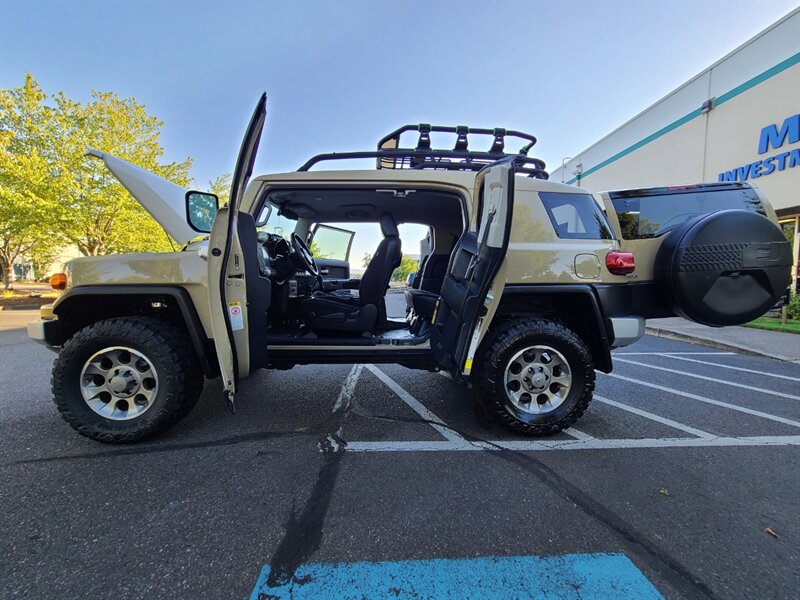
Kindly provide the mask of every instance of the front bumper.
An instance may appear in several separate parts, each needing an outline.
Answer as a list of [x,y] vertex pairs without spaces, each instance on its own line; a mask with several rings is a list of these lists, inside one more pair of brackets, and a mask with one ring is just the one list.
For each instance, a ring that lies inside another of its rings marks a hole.
[[63,339],[60,322],[53,314],[51,304],[41,307],[40,312],[41,318],[27,324],[27,333],[30,338],[47,346],[54,350],[63,343]]

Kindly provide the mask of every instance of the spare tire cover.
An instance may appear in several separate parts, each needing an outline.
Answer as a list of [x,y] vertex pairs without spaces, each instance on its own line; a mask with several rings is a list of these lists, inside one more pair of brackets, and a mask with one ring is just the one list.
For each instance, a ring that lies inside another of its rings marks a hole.
[[792,263],[791,247],[780,229],[771,221],[762,215],[744,210],[727,210],[704,215],[683,224],[666,238],[659,249],[654,266],[657,284],[668,300],[674,313],[705,325],[720,326],[742,324],[762,315],[773,306],[784,293],[791,279],[790,270]]

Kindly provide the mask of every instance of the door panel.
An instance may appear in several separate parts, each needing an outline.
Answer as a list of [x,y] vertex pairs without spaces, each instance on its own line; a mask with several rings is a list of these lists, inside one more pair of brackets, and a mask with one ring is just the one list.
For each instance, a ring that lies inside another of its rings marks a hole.
[[514,169],[513,160],[503,160],[485,168],[477,174],[475,198],[480,198],[480,211],[476,211],[473,221],[458,241],[451,256],[451,262],[442,285],[440,297],[434,317],[434,326],[431,336],[431,346],[435,357],[442,367],[458,378],[471,371],[471,357],[474,353],[487,294],[504,259],[507,247],[513,199]]
[[[255,225],[251,215],[239,215],[239,205],[251,174],[266,115],[266,94],[260,99],[248,125],[234,171],[229,205],[218,212],[209,242],[208,267],[209,307],[216,350],[223,382],[223,394],[232,412],[235,411],[234,397],[238,386],[238,378],[266,364],[266,311],[269,306],[269,293],[263,296],[265,288],[269,290],[269,282],[261,276],[257,264],[257,246]],[[263,347],[251,350],[251,331],[253,335],[252,343]]]
[[320,274],[324,279],[349,280],[350,278],[350,267],[349,262],[342,260],[322,258],[315,258],[315,261],[320,269]]

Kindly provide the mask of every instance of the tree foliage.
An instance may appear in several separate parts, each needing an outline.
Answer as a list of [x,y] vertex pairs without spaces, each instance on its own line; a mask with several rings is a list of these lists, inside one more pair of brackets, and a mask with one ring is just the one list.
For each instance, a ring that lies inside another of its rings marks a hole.
[[58,209],[49,190],[50,180],[50,161],[42,141],[46,138],[50,111],[43,103],[45,95],[32,79],[27,78],[24,87],[11,90],[0,90],[0,262],[5,288],[9,287],[14,261],[38,246],[40,253],[51,253],[58,243],[42,224],[53,218]]
[[227,173],[220,176],[213,180],[208,182],[208,191],[216,195],[219,200],[219,206],[221,207],[228,203],[229,199],[232,182],[232,173]]
[[415,273],[418,269],[419,264],[418,261],[404,254],[401,259],[401,263],[394,271],[391,278],[396,281],[404,281],[410,273]]
[[133,98],[121,98],[114,93],[94,92],[88,102],[74,101],[59,91],[50,100],[30,74],[22,87],[0,90],[0,247],[0,260],[6,270],[10,261],[34,249],[43,257],[59,246],[76,245],[84,256],[119,252],[168,251],[174,246],[166,233],[111,175],[100,161],[85,156],[86,149],[95,148],[128,161],[183,186],[188,186],[191,159],[165,163],[159,137],[163,123]]

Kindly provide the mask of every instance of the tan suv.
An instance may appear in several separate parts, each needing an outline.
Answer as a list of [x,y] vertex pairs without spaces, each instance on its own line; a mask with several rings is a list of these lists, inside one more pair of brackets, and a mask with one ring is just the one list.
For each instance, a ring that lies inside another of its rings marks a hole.
[[[260,369],[323,363],[395,363],[411,368],[448,371],[456,380],[472,386],[488,411],[509,429],[528,435],[550,435],[575,423],[592,399],[596,370],[611,371],[611,349],[634,342],[644,334],[645,319],[677,314],[713,326],[736,324],[756,318],[772,307],[788,286],[792,252],[777,226],[774,211],[756,189],[739,182],[592,194],[584,189],[548,181],[543,162],[527,155],[536,138],[516,131],[408,125],[386,136],[374,151],[318,155],[293,173],[250,177],[266,113],[266,97],[262,97],[249,125],[235,169],[229,205],[219,209],[214,195],[186,190],[110,155],[91,150],[183,248],[182,252],[81,258],[68,262],[65,293],[28,328],[30,336],[58,350],[52,377],[55,402],[64,419],[81,434],[105,442],[132,442],[167,428],[192,410],[206,378],[222,377],[225,398],[232,410],[239,380]],[[400,321],[387,317],[384,297],[392,273],[403,256],[397,224],[414,222],[427,228],[414,284],[406,293],[408,317]],[[346,223],[379,223],[383,236],[361,278],[351,278],[349,255],[352,237]],[[319,161],[375,158],[373,170],[311,171]],[[430,134],[455,136],[453,149],[436,149]],[[475,150],[469,146],[478,135],[490,136],[487,150]],[[520,152],[505,152],[509,139],[522,139]],[[410,135],[417,136],[416,145],[402,145]]]

